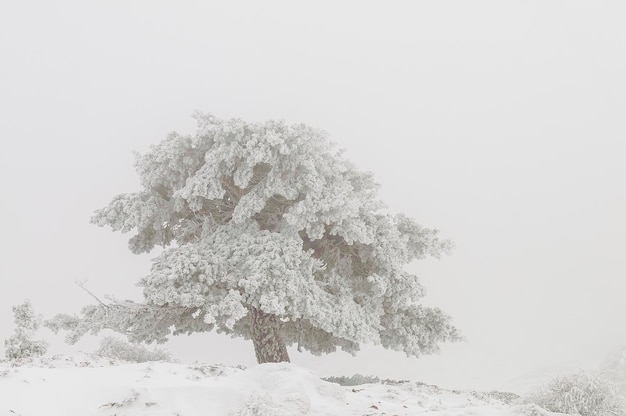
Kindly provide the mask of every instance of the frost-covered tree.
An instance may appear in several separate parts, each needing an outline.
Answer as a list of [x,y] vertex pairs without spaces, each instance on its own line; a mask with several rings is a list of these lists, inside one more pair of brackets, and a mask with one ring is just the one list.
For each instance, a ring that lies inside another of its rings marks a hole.
[[184,136],[174,133],[135,160],[142,187],[141,191],[116,196],[108,206],[96,212],[91,222],[123,232],[133,232],[128,245],[134,253],[145,253],[158,246],[167,248],[153,260],[151,272],[140,280],[146,302],[101,302],[85,308],[81,317],[57,316],[50,326],[70,329],[69,340],[74,341],[84,333],[110,327],[138,341],[164,341],[168,335],[214,330],[252,340],[258,363],[289,361],[286,346],[294,344],[316,354],[331,352],[339,347],[353,354],[362,342],[371,342],[415,356],[437,352],[439,343],[460,339],[449,318],[441,310],[422,306],[417,302],[425,293],[417,277],[402,268],[411,261],[429,256],[438,257],[449,250],[452,243],[438,238],[438,231],[423,227],[404,215],[391,215],[376,197],[377,186],[370,173],[360,171],[329,143],[324,132],[304,125],[288,125],[280,121],[250,124],[238,119],[224,121],[211,115],[197,114],[198,128],[194,135]]
[[14,335],[5,340],[5,355],[8,360],[20,360],[42,356],[46,353],[48,345],[45,340],[35,340],[35,333],[40,327],[42,318],[34,313],[32,306],[29,300],[25,300],[22,304],[13,306],[14,321],[16,326]]

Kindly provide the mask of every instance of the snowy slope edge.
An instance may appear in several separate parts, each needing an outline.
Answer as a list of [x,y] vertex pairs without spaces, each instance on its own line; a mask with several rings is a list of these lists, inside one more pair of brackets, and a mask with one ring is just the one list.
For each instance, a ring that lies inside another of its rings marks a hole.
[[414,415],[426,413],[436,415],[475,415],[479,416],[548,415],[553,414],[535,406],[515,404],[509,394],[452,391],[414,382],[366,384],[357,386],[342,386],[322,380],[311,371],[288,363],[258,365],[248,369],[218,365],[157,363],[123,364],[106,359],[84,356],[79,358],[61,357],[42,359],[20,366],[0,365],[0,416],[17,416],[44,415],[48,416],[133,415],[167,416],[224,415],[244,416],[353,415]]

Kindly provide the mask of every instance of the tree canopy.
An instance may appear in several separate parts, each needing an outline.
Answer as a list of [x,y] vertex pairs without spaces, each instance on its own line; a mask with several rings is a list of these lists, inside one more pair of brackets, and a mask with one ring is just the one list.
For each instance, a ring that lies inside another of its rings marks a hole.
[[252,124],[239,119],[223,120],[207,114],[197,114],[198,128],[194,135],[171,134],[144,154],[136,156],[136,168],[143,188],[137,192],[118,195],[91,218],[93,223],[132,235],[128,245],[134,253],[148,252],[158,245],[167,248],[154,259],[150,273],[140,280],[145,302],[102,302],[86,307],[80,317],[61,315],[51,322],[51,327],[70,329],[70,341],[87,332],[110,328],[142,341],[164,341],[168,335],[212,330],[253,340],[259,362],[289,360],[285,346],[294,345],[316,354],[331,352],[339,347],[353,354],[366,341],[416,356],[437,352],[441,342],[461,339],[457,331],[443,311],[418,304],[425,292],[417,276],[403,270],[407,263],[430,256],[438,257],[452,248],[451,242],[439,239],[437,230],[425,228],[403,214],[392,215],[377,198],[377,186],[371,173],[358,170],[327,138],[325,132],[302,124],[290,125],[278,120]]

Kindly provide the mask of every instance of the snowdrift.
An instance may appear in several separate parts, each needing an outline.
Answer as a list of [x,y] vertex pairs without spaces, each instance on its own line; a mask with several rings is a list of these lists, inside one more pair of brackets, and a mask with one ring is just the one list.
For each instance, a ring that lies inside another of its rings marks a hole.
[[206,364],[176,364],[163,362],[132,364],[85,355],[77,357],[54,357],[19,366],[0,364],[0,416],[115,416],[131,415],[170,416],[231,415],[235,416],[364,415],[473,415],[481,416],[544,415],[552,414],[532,405],[516,404],[516,394],[493,392],[487,393],[452,391],[416,382],[396,382],[343,386],[322,380],[311,371],[288,363],[259,365],[248,369]]

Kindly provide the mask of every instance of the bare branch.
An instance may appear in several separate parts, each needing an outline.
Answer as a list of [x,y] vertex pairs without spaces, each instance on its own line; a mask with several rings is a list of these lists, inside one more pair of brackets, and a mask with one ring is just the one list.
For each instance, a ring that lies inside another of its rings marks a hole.
[[78,279],[75,283],[97,301],[98,303],[107,308],[111,307],[98,298],[98,297],[85,287],[86,280],[78,281]]

